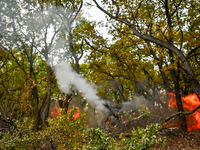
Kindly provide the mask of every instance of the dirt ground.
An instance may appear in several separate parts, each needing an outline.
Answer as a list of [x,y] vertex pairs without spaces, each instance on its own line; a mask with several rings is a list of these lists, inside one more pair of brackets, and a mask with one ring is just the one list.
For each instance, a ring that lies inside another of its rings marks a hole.
[[158,145],[154,145],[150,150],[200,150],[200,131],[196,132],[192,132],[186,133],[187,132],[182,132],[179,130],[166,130],[158,133],[159,134],[166,137],[167,141],[166,142],[166,146],[164,149],[162,146]]

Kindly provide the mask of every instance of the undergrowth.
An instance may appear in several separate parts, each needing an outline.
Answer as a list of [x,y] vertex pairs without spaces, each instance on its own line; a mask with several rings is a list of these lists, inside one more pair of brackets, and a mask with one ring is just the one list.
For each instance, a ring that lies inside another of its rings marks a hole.
[[114,137],[110,135],[106,132],[98,128],[90,128],[88,129],[84,128],[86,122],[85,119],[86,114],[80,114],[79,118],[72,117],[77,110],[77,108],[73,108],[70,112],[66,114],[64,110],[61,110],[61,116],[55,119],[51,118],[48,119],[48,127],[40,131],[34,132],[34,121],[29,118],[24,118],[23,122],[15,121],[18,128],[5,133],[1,133],[2,138],[0,141],[0,149],[14,149],[18,150],[32,149],[65,149],[102,150],[119,150],[123,149],[125,150],[130,149],[134,149],[138,150],[143,149],[149,149],[152,145],[160,143],[164,146],[165,144],[165,139],[162,139],[157,133],[160,128],[161,130],[161,125],[157,124],[151,124],[145,128],[141,128],[133,129],[130,137],[127,138],[122,132],[118,138]]

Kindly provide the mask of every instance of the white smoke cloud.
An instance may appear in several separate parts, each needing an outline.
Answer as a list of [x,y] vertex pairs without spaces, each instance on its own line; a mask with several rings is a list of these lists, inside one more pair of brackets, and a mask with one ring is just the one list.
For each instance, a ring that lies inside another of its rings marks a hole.
[[70,85],[72,85],[76,87],[78,91],[82,93],[82,94],[89,103],[94,107],[99,110],[105,110],[105,109],[103,105],[103,101],[97,96],[97,92],[90,83],[86,82],[86,80],[80,76],[80,75],[76,73],[69,63],[65,62],[61,62],[59,65],[55,66],[55,73],[59,87],[64,93],[70,93]]
[[139,96],[135,95],[133,100],[132,101],[124,102],[122,105],[122,109],[121,107],[120,112],[124,112],[125,110],[125,112],[130,110],[134,111],[138,111],[141,107],[148,107],[150,105],[149,101],[144,98],[143,96]]

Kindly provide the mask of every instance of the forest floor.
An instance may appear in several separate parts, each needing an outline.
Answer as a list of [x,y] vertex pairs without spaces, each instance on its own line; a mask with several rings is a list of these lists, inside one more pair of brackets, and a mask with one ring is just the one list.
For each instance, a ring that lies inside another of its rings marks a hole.
[[200,150],[200,131],[196,132],[188,132],[190,133],[179,131],[181,130],[173,130],[169,131],[163,131],[157,134],[163,135],[161,136],[166,137],[166,147],[164,148],[160,145],[156,145],[152,146],[150,150]]

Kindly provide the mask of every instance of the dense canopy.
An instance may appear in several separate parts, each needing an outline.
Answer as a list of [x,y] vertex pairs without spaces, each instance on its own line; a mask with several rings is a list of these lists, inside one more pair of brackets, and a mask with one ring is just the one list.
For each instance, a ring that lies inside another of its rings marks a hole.
[[[195,93],[200,100],[200,25],[200,3],[196,0],[187,1],[185,0],[162,0],[158,1],[154,0],[103,0],[99,1],[95,0],[88,1],[80,0],[0,0],[0,58],[0,118],[11,125],[14,125],[13,120],[22,120],[26,117],[33,119],[35,124],[33,126],[35,131],[54,125],[54,123],[48,121],[50,114],[50,110],[53,105],[59,103],[60,108],[68,109],[69,107],[76,106],[83,112],[88,112],[98,110],[102,104],[103,109],[110,108],[100,115],[107,116],[109,111],[113,114],[124,111],[132,110],[138,113],[138,107],[143,106],[147,110],[153,114],[160,114],[163,118],[167,116],[168,104],[170,97],[170,93],[175,93],[176,105],[180,120],[180,128],[185,131],[188,129],[185,114],[181,112],[188,111],[184,108],[182,97]],[[98,14],[88,14],[91,8],[101,11],[105,19],[99,22],[91,19],[90,15],[99,18]],[[56,73],[56,68],[62,62],[66,62],[73,68],[67,67],[62,71]],[[194,109],[198,110],[200,107],[198,103]],[[58,75],[64,72],[63,76]]]

